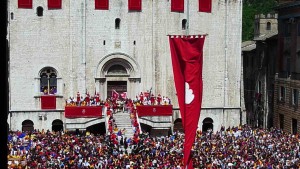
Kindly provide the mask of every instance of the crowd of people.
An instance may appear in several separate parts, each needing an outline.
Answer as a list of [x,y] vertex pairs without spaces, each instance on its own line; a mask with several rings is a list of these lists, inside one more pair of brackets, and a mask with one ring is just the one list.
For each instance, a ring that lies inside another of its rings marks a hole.
[[[152,137],[146,132],[140,133],[138,139],[129,138],[125,138],[118,140],[118,136],[106,135],[78,135],[67,132],[34,131],[32,132],[10,132],[8,136],[8,146],[9,150],[8,159],[20,159],[10,161],[9,168],[35,168],[87,168],[92,169],[132,168],[136,169],[149,168],[159,168],[178,169],[182,167],[183,163],[183,151],[184,133],[175,132],[170,136]],[[192,159],[195,168],[264,168],[268,169],[275,168],[293,168],[295,169],[300,167],[300,141],[298,135],[293,135],[278,129],[254,129],[246,125],[239,127],[223,129],[216,132],[209,131],[204,133],[198,130],[192,150]]]
[[121,95],[116,92],[112,94],[113,95],[105,100],[101,100],[100,95],[100,94],[95,92],[94,96],[90,95],[89,92],[86,92],[85,96],[80,94],[81,93],[77,92],[76,97],[69,97],[66,101],[66,106],[95,106],[104,105],[106,101],[110,101],[113,105],[116,108],[127,105],[128,101],[132,101],[135,105],[171,105],[171,100],[169,97],[163,96],[162,97],[159,93],[156,97],[152,92],[152,94],[148,92],[141,92],[138,97],[137,95],[134,99],[127,98],[127,94]]

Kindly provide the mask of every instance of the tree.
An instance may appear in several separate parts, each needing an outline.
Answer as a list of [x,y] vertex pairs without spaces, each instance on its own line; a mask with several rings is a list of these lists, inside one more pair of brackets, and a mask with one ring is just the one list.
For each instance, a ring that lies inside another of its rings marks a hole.
[[243,7],[243,12],[242,31],[242,41],[252,40],[254,36],[254,25],[255,15],[258,14],[265,14],[274,12],[274,7],[278,4],[277,0],[244,0]]

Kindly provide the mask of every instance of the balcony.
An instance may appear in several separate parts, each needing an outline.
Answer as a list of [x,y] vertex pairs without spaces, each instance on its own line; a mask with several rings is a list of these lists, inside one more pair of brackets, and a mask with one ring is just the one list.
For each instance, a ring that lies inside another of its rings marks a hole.
[[287,79],[289,78],[291,80],[300,80],[300,73],[294,72],[289,72],[283,71],[278,73],[274,76],[277,78]]

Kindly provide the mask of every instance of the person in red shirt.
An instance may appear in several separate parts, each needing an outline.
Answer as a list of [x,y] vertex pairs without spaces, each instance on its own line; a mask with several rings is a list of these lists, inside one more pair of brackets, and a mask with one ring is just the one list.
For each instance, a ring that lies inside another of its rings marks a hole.
[[85,100],[88,106],[90,105],[90,96],[88,92],[86,95],[86,96]]
[[158,94],[157,100],[157,104],[160,105],[161,105],[162,98],[160,94]]
[[151,94],[150,101],[151,101],[151,105],[154,105],[155,103],[155,98],[154,94]]
[[77,104],[76,102],[77,106],[80,106],[80,94],[81,93],[77,92]]
[[100,105],[100,94],[98,92],[95,97],[96,101],[96,105]]
[[141,91],[139,98],[140,96],[140,101],[142,104],[144,100],[144,96],[142,92]]

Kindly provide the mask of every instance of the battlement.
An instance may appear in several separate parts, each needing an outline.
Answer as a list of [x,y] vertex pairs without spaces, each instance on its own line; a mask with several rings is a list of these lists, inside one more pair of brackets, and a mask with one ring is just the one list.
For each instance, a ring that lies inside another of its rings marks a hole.
[[255,15],[255,19],[277,19],[278,18],[278,14],[276,13],[267,13],[269,14],[264,15],[266,14],[257,14]]

